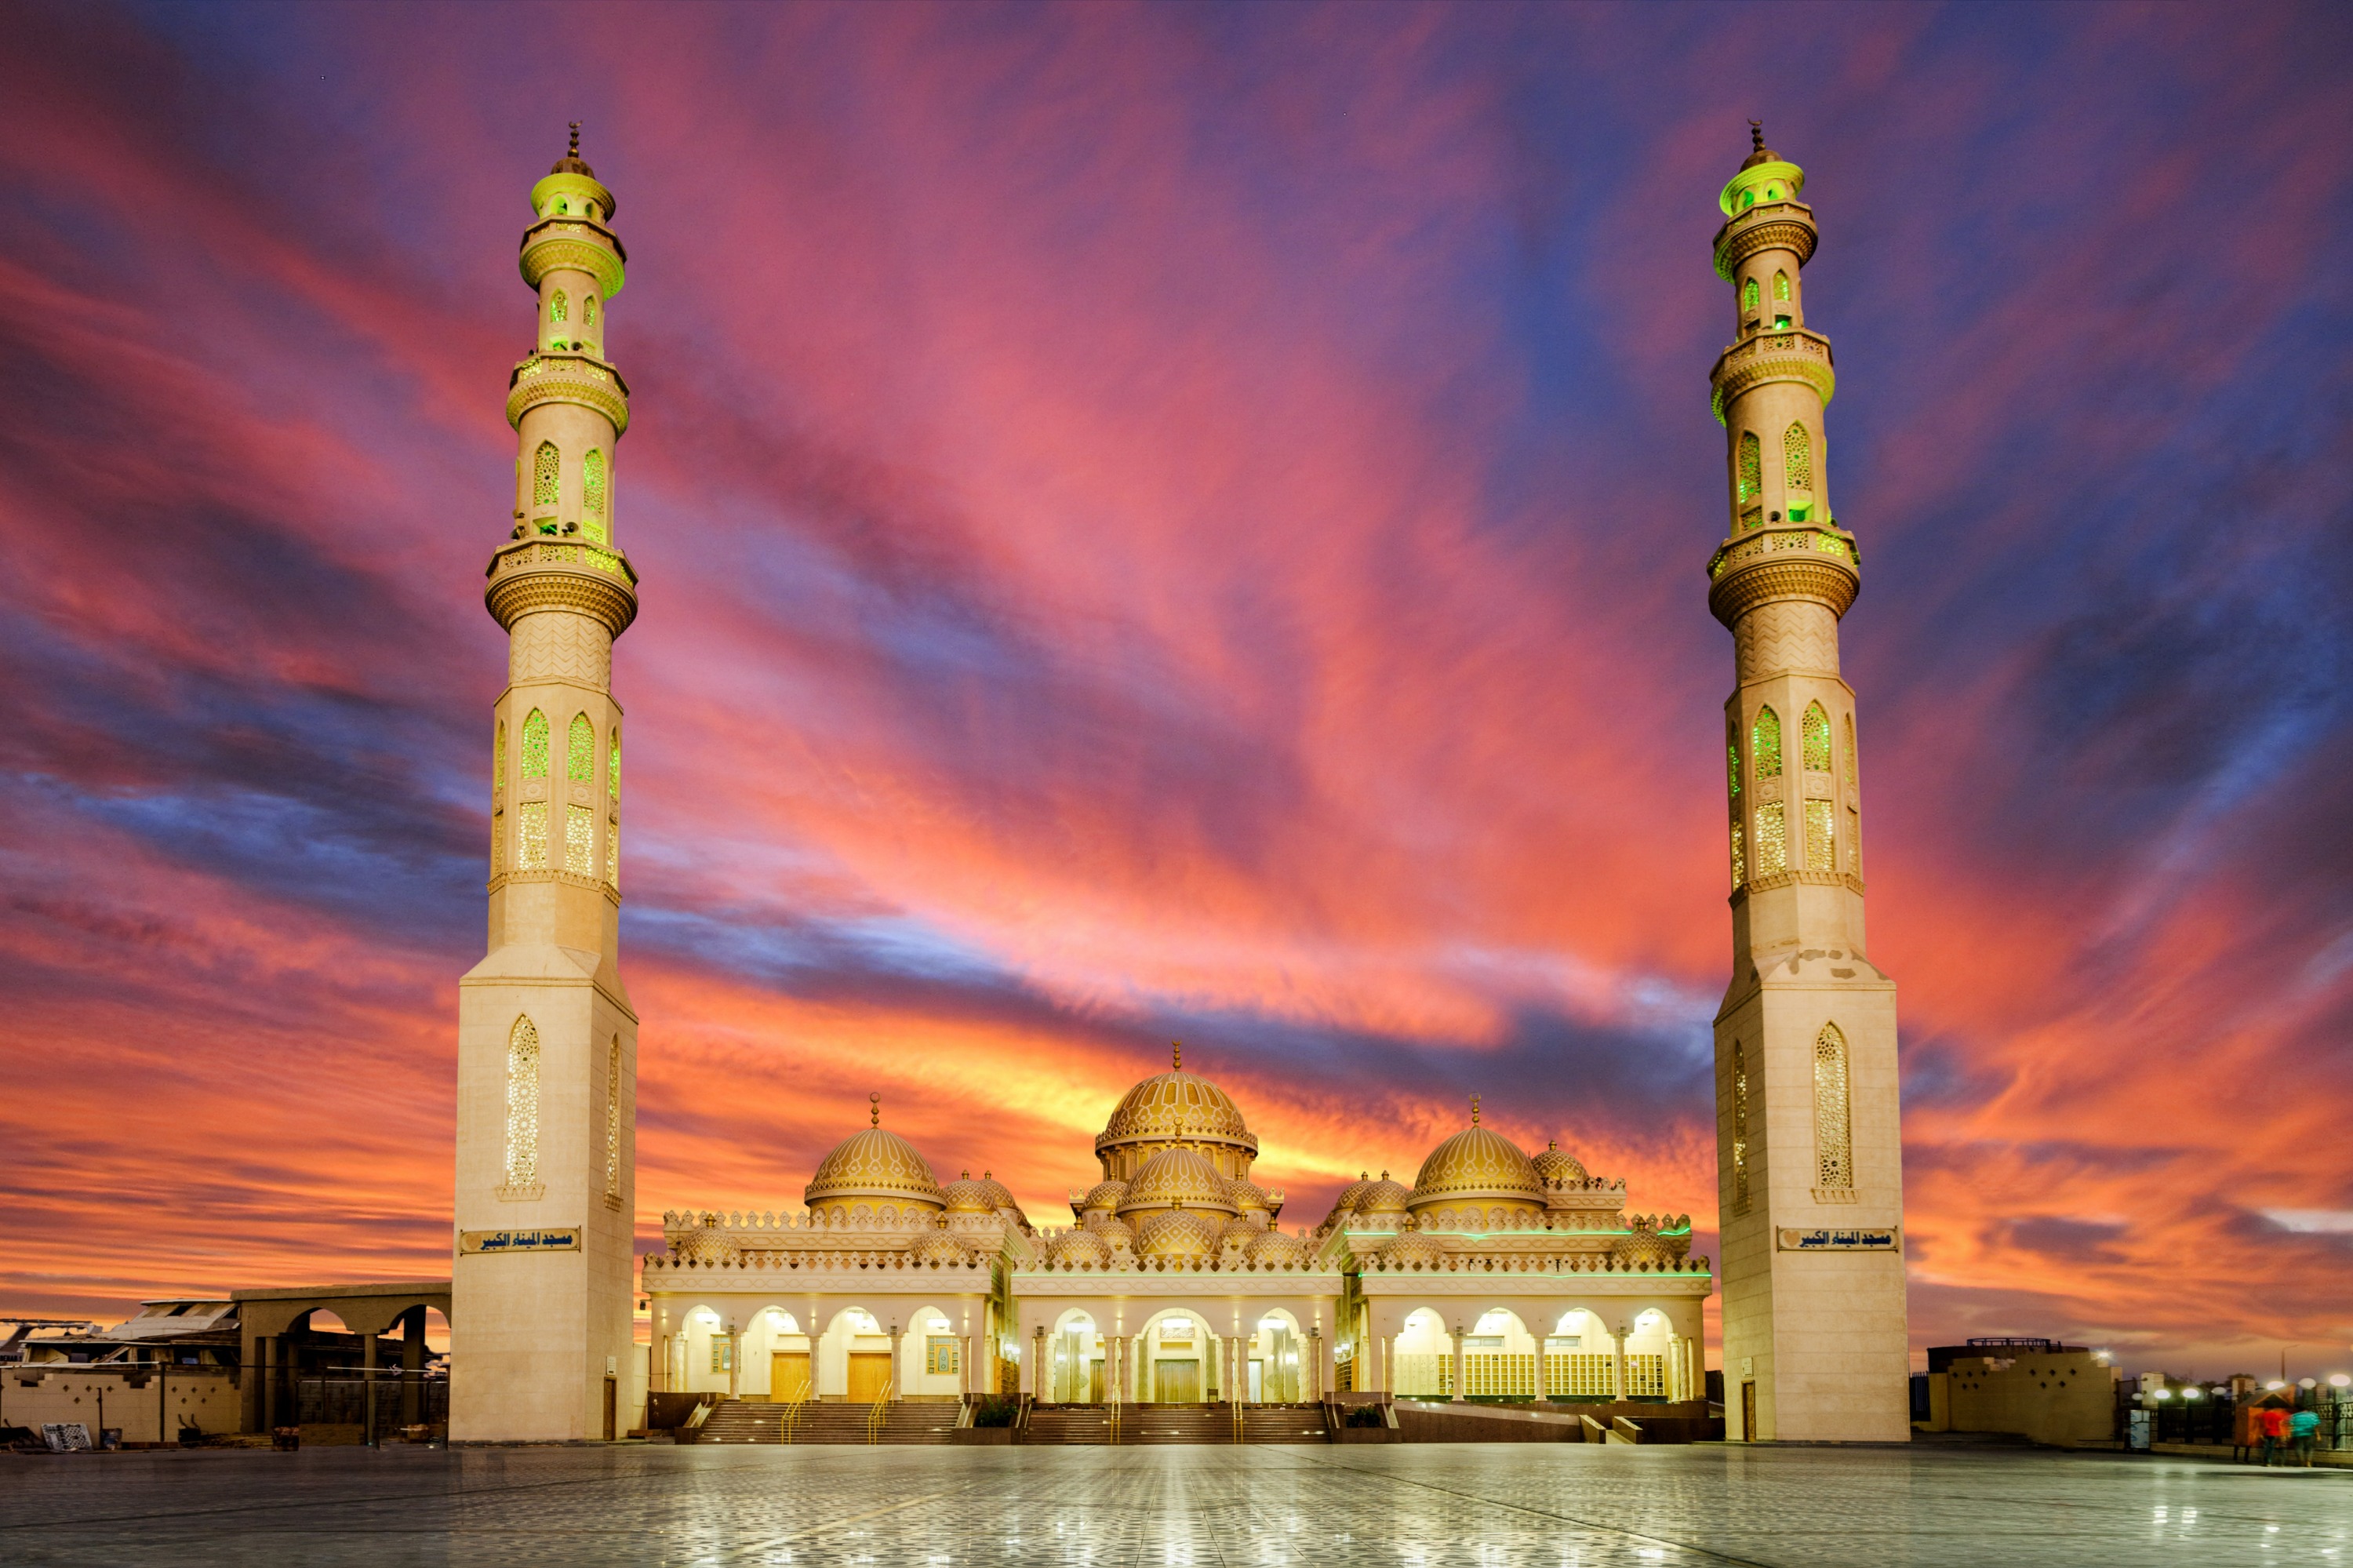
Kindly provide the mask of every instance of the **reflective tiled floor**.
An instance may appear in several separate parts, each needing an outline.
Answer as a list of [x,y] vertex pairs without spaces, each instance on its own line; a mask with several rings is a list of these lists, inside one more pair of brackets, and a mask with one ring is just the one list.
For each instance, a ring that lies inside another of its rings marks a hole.
[[431,1451],[415,1448],[0,1457],[0,1562],[14,1563],[338,1564],[948,1564],[1227,1565],[1653,1564],[1870,1565],[2353,1564],[2353,1471],[2281,1472],[2162,1458],[2068,1455],[2028,1448],[1799,1449],[1419,1445],[1394,1446],[1081,1448],[659,1447]]

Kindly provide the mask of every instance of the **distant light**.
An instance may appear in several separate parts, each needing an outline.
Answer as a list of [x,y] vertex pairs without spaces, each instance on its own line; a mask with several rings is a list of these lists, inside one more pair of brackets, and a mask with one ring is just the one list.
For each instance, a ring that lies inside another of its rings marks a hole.
[[2299,1387],[2308,1390],[2317,1387],[2317,1379],[2307,1377],[2300,1380]]
[[2199,1387],[2191,1386],[2182,1390],[2181,1396],[2186,1402],[2202,1398],[2204,1391]]
[[2171,1390],[2160,1387],[2152,1391],[2154,1398],[2160,1401],[2171,1398]]
[[2333,1387],[2343,1388],[2353,1385],[2353,1376],[2340,1372],[2330,1376],[2328,1382]]
[[2277,1380],[2273,1380],[2264,1384],[2266,1391],[2278,1391],[2287,1386],[2284,1382]]

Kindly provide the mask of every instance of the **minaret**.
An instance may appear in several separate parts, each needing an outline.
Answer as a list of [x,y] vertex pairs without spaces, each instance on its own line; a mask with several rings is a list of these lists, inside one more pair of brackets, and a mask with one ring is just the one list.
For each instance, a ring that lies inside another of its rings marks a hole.
[[623,713],[610,692],[611,644],[636,615],[635,573],[615,540],[616,443],[628,423],[628,387],[604,354],[609,302],[623,287],[625,250],[610,227],[616,200],[579,156],[576,122],[569,152],[530,192],[534,218],[522,238],[520,273],[537,299],[534,348],[514,368],[504,409],[519,438],[512,523],[488,567],[487,609],[511,638],[509,678],[492,713],[488,955],[460,980],[450,1437],[457,1441],[597,1439],[634,1426],[644,1373],[632,1351],[636,1019],[617,965]]
[[1826,408],[1835,385],[1829,341],[1806,324],[1800,275],[1818,241],[1801,170],[1767,149],[1759,128],[1754,151],[1722,193],[1715,266],[1735,294],[1736,334],[1712,370],[1715,408],[1727,432],[1728,537],[1709,560],[1710,609],[1735,635],[1736,684],[1725,708],[1734,972],[1715,1024],[1726,1434],[1736,1440],[1902,1441],[1909,1437],[1906,1308],[1901,1232],[1901,1169],[1894,983],[1867,959],[1855,695],[1841,673],[1837,628],[1860,587],[1855,539],[1835,523],[1827,484]]

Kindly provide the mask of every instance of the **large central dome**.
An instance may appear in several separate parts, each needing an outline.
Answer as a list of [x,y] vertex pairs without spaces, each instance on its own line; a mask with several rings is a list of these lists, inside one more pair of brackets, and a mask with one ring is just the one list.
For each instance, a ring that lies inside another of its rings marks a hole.
[[1182,1069],[1180,1054],[1170,1070],[1147,1078],[1133,1086],[1118,1104],[1094,1145],[1099,1155],[1122,1144],[1169,1142],[1177,1139],[1239,1145],[1255,1155],[1258,1143],[1231,1098],[1213,1082]]

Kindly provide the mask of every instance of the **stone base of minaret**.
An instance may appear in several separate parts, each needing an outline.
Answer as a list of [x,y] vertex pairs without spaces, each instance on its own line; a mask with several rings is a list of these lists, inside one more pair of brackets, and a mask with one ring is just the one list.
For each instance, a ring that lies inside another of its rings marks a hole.
[[[1908,1330],[1902,1218],[1894,984],[1854,952],[1799,948],[1767,961],[1755,979],[1737,981],[1715,1025],[1719,1104],[1735,1103],[1734,1073],[1745,1067],[1747,1194],[1737,1193],[1727,1159],[1721,1212],[1723,1361],[1727,1438],[1736,1441],[1904,1442],[1910,1440]],[[1853,1185],[1841,1190],[1817,1187],[1815,1046],[1825,1026],[1834,1024],[1846,1039],[1852,1102]]]

